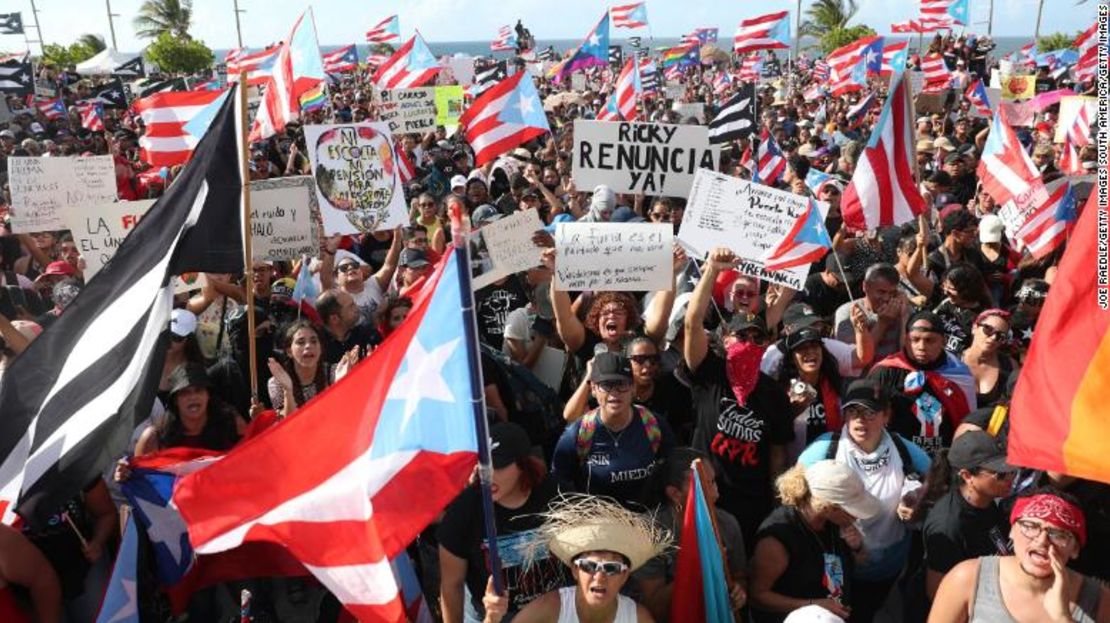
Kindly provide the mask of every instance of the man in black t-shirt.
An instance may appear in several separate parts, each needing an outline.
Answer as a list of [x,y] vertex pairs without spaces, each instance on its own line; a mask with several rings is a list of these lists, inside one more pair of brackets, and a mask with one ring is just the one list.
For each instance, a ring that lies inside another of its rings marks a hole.
[[527,292],[521,278],[514,274],[482,288],[474,292],[475,310],[479,341],[497,350],[502,350],[505,326],[510,312],[528,304]]

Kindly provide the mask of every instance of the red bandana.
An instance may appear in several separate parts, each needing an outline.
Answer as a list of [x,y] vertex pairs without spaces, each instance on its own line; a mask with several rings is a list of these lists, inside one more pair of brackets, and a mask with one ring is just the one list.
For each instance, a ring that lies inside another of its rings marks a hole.
[[1073,504],[1057,496],[1049,494],[1040,494],[1017,499],[1010,516],[1011,525],[1022,518],[1033,518],[1041,520],[1055,527],[1066,530],[1075,534],[1081,547],[1085,544],[1087,534],[1084,514],[1082,510]]

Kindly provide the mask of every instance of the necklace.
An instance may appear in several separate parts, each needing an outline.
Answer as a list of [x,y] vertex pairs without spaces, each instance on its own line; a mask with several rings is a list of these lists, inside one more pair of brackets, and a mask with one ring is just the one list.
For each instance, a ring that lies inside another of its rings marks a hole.
[[616,434],[607,426],[603,426],[613,441],[615,449],[619,449],[619,443],[621,438],[625,432],[628,428],[627,426],[618,433]]

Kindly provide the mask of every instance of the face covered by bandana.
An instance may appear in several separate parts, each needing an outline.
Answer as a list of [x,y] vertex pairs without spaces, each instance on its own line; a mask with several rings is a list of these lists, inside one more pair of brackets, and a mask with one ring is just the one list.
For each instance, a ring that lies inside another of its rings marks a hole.
[[746,404],[748,397],[754,389],[758,381],[760,365],[766,346],[749,341],[736,340],[726,345],[726,376],[739,404]]

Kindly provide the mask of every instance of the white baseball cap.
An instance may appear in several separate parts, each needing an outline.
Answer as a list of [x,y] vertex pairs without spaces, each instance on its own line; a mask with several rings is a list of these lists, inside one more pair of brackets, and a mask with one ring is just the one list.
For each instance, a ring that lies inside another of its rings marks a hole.
[[194,333],[197,327],[197,318],[195,314],[185,309],[178,308],[171,311],[170,329],[173,334],[180,337],[185,337]]
[[450,188],[453,189],[459,187],[465,187],[467,183],[467,177],[460,175],[456,175],[450,179]]
[[987,214],[980,218],[978,227],[979,231],[979,239],[981,243],[997,243],[1001,241],[1004,230],[1004,225],[1002,219],[998,216],[994,214]]
[[838,505],[853,517],[866,520],[876,515],[881,509],[881,505],[877,498],[867,491],[860,477],[846,464],[830,460],[823,460],[813,464],[805,469],[805,478],[812,495],[825,502]]
[[784,623],[844,623],[844,619],[817,605],[812,604],[792,611],[784,620]]

